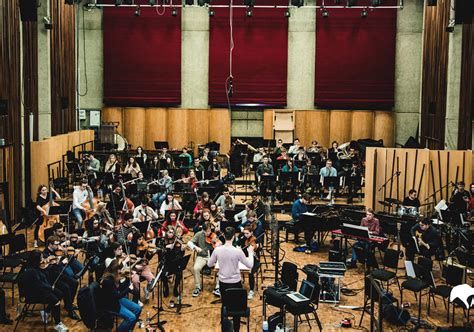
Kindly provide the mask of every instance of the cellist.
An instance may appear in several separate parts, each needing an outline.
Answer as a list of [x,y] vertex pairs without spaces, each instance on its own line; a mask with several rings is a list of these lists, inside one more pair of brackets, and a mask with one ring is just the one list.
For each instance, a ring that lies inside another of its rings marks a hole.
[[61,197],[52,187],[49,193],[46,185],[41,184],[38,188],[36,203],[36,208],[38,212],[38,219],[35,225],[34,234],[34,248],[38,248],[39,230],[45,219],[44,217],[48,215],[48,211],[49,205],[53,200],[54,198],[61,199]]

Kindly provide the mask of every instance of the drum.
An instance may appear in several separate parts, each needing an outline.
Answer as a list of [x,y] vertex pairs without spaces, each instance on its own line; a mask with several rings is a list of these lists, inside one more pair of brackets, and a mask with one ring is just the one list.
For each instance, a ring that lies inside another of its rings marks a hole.
[[417,217],[419,216],[419,212],[418,212],[417,208],[413,207],[407,207],[405,213],[408,215],[413,217]]
[[407,211],[406,207],[405,207],[401,205],[399,207],[398,205],[397,212],[396,214],[400,217],[404,216],[406,213],[406,209]]
[[128,149],[128,143],[126,139],[121,135],[116,133],[115,135],[114,133],[114,143],[116,146],[116,150],[119,151],[124,151]]

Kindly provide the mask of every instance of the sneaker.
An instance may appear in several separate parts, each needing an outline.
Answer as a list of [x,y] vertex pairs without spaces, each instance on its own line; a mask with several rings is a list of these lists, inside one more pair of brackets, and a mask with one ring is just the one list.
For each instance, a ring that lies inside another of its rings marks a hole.
[[49,319],[49,313],[45,311],[41,310],[40,312],[41,318],[43,323],[47,324]]
[[248,298],[249,300],[253,299],[254,295],[254,291],[252,290],[250,290],[248,294]]
[[169,306],[170,308],[174,308],[175,306],[175,304],[173,300],[170,300]]
[[213,291],[213,294],[219,297],[221,296],[220,289],[219,288],[215,288]]
[[38,243],[35,239],[33,246],[34,248],[38,248]]
[[55,326],[55,330],[59,332],[64,332],[68,331],[68,328],[61,322]]
[[306,249],[305,250],[306,255],[307,254],[311,254],[311,250],[308,248]]
[[193,297],[198,297],[200,295],[201,289],[199,288],[195,288],[195,289],[192,294]]
[[144,305],[139,299],[137,304],[141,307],[145,306]]
[[148,287],[145,287],[144,290],[145,300],[149,300],[150,296],[150,291],[149,293]]

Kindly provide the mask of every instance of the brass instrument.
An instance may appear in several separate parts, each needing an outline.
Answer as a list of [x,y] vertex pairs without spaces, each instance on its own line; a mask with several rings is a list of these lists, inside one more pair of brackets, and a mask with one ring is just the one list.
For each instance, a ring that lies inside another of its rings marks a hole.
[[338,150],[337,155],[338,159],[347,160],[352,158],[353,156],[350,155],[349,150],[350,146],[350,142],[346,142],[338,146]]
[[254,147],[248,143],[240,139],[236,139],[235,144],[238,144],[247,145],[249,150],[253,152],[258,152],[258,149]]

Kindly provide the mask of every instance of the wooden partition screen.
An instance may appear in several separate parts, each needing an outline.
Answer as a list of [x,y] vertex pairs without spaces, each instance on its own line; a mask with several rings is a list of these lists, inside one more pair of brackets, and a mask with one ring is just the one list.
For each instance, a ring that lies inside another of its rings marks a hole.
[[107,122],[118,122],[119,124],[117,129],[118,133],[124,136],[134,150],[140,145],[145,149],[154,150],[154,141],[168,141],[171,148],[178,149],[191,144],[195,146],[212,141],[220,143],[222,153],[227,153],[230,149],[231,127],[231,119],[229,109],[193,109],[163,108],[135,108],[106,107],[102,109],[102,121]]
[[[365,200],[366,206],[379,210],[383,210],[383,206],[378,202],[388,198],[395,198],[401,201],[408,195],[408,191],[413,188],[417,190],[419,198],[422,204],[430,202],[436,204],[442,199],[448,200],[453,189],[449,182],[463,181],[469,186],[472,178],[472,150],[460,151],[456,150],[446,151],[421,149],[366,148],[366,167]],[[426,199],[445,185],[446,187],[429,200]],[[385,187],[382,186],[397,172],[401,172],[399,176],[394,176],[393,181],[389,181]],[[421,211],[432,209],[434,205],[427,205]]]
[[48,164],[62,160],[62,156],[69,150],[73,151],[73,147],[83,143],[89,142],[94,140],[94,130],[83,130],[55,136],[39,141],[31,142],[31,195],[33,200],[36,200],[37,189],[40,184],[48,185]]
[[[358,111],[336,110],[295,110],[295,137],[299,138],[303,145],[308,146],[312,140],[316,140],[325,147],[328,147],[333,140],[338,141],[340,144],[348,141],[368,138],[377,140],[382,139],[386,147],[394,147],[394,113],[390,111]],[[264,139],[273,139],[273,110],[268,109],[264,111]]]

